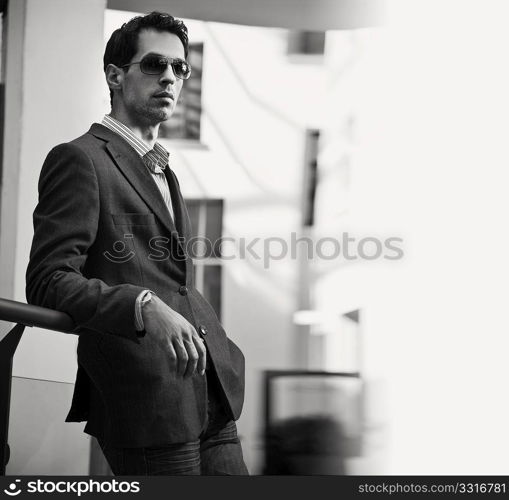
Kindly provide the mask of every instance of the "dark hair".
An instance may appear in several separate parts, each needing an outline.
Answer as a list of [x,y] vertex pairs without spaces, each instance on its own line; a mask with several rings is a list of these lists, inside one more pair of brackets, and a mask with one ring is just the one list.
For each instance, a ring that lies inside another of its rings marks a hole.
[[[109,64],[113,64],[120,67],[130,62],[138,50],[138,36],[141,30],[150,29],[172,33],[179,37],[183,45],[186,59],[188,55],[188,31],[183,21],[165,13],[155,11],[143,16],[136,16],[113,32],[107,43],[104,54],[103,63],[104,71]],[[110,88],[110,101],[114,94]]]

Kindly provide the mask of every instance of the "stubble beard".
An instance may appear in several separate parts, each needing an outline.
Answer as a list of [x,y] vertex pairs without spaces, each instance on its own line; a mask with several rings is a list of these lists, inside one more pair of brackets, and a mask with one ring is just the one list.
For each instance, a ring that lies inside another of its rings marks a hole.
[[174,111],[174,107],[172,106],[165,107],[161,106],[155,106],[146,105],[142,106],[139,106],[137,110],[138,115],[145,117],[148,123],[152,125],[158,124],[166,121],[170,118]]

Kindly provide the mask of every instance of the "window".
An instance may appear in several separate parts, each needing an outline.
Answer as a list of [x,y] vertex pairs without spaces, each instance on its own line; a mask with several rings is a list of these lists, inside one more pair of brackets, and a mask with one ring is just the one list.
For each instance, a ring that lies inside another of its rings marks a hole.
[[290,31],[288,38],[288,55],[308,55],[319,56],[324,54],[325,46],[325,32],[321,31]]
[[220,251],[220,239],[222,235],[223,200],[213,199],[187,199],[186,203],[191,221],[193,242],[190,248],[193,255],[195,267],[194,284],[213,307],[219,319],[221,318],[222,265]]
[[202,104],[201,106],[202,84],[203,52],[203,43],[189,44],[189,49],[188,60],[192,68],[192,72],[190,78],[184,82],[177,105],[171,119],[161,124],[159,131],[159,137],[172,140],[187,140],[200,142]]

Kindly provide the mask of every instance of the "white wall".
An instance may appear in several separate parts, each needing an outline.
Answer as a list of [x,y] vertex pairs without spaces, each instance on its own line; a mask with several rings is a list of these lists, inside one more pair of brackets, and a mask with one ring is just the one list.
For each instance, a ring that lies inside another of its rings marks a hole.
[[404,182],[405,190],[392,189],[394,206],[400,206],[399,221],[408,234],[408,260],[393,284],[393,321],[388,325],[386,315],[381,317],[380,327],[392,332],[391,368],[393,425],[391,443],[393,460],[391,470],[402,473],[507,474],[509,469],[507,458],[509,406],[503,395],[509,372],[506,356],[509,346],[505,283],[509,277],[509,269],[506,252],[509,242],[506,219],[509,208],[507,193],[509,157],[507,146],[508,95],[509,71],[505,62],[509,38],[505,25],[508,13],[507,1],[478,2],[450,0],[446,2],[419,3],[410,11],[404,3],[395,7],[386,47],[391,75],[390,102],[396,103],[387,136],[388,148],[381,152],[393,178],[398,175]]
[[[363,307],[364,366],[368,380],[378,382],[383,398],[373,416],[386,430],[377,436],[381,460],[370,473],[405,474],[508,474],[507,460],[509,404],[504,396],[509,372],[506,357],[509,345],[505,286],[509,277],[507,258],[508,169],[507,124],[509,114],[507,50],[509,42],[506,26],[508,2],[445,1],[411,2],[392,2],[389,23],[368,51],[358,110],[359,126],[348,213],[337,219],[337,227],[349,228],[356,233],[403,236],[405,258],[397,263],[376,262],[351,265],[323,278],[320,305],[330,312],[357,306]],[[326,297],[335,290],[336,306]],[[338,206],[329,197],[329,207]]]

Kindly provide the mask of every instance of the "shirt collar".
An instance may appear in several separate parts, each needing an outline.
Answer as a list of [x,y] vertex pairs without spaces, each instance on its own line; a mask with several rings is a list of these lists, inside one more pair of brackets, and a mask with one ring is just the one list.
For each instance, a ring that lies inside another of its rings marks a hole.
[[156,142],[153,149],[149,150],[143,157],[144,162],[153,173],[162,173],[164,169],[168,166],[169,154],[167,150],[163,146]]
[[162,173],[168,164],[169,152],[159,143],[157,141],[152,149],[143,141],[134,134],[132,130],[122,123],[109,115],[105,115],[102,121],[102,125],[116,133],[124,139],[140,155],[146,166],[150,169],[152,173]]

